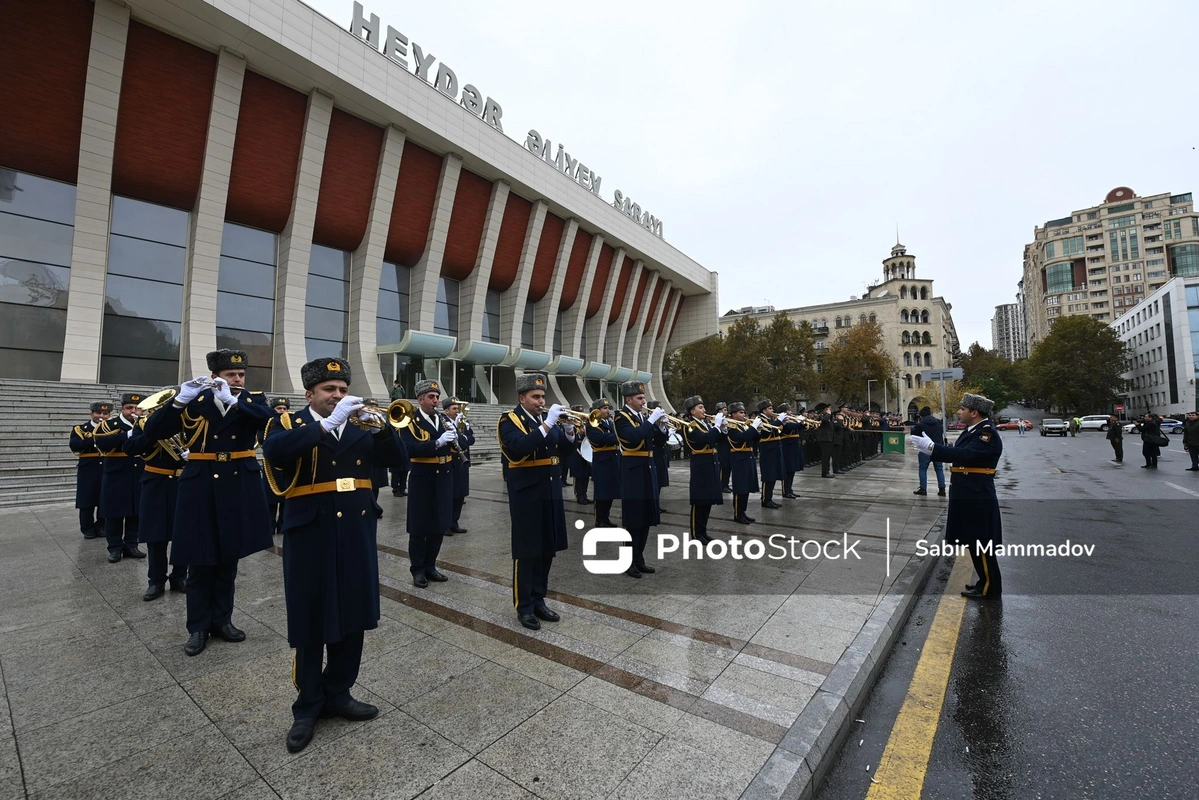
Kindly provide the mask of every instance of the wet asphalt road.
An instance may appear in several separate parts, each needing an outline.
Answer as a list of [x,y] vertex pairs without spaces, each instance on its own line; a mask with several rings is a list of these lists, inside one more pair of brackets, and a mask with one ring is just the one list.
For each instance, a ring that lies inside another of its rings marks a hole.
[[[1180,437],[1171,435],[1156,471],[1140,469],[1140,439],[1125,435],[1125,465],[1110,464],[1111,447],[1098,431],[1061,439],[1003,433],[1005,450],[998,482],[1006,543],[1093,543],[1095,555],[1076,558],[1001,557],[1005,595],[1000,603],[967,605],[924,786],[923,798],[1199,798],[1199,472],[1189,472]],[[903,699],[949,569],[947,560],[938,567],[866,705],[817,798],[864,798]]]

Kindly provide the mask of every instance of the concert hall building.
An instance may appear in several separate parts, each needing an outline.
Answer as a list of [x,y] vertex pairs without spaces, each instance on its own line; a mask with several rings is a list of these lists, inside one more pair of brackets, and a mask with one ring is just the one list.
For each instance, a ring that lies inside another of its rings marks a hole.
[[300,366],[312,358],[341,354],[355,368],[355,393],[385,396],[395,376],[409,395],[419,377],[439,377],[447,393],[475,402],[512,402],[515,375],[528,370],[548,371],[556,399],[579,404],[613,391],[616,382],[637,377],[663,398],[660,374],[667,351],[717,332],[717,276],[664,241],[660,224],[586,166],[560,157],[532,132],[503,130],[502,106],[447,67],[377,16],[346,0],[346,20],[335,23],[295,0],[40,0],[4,4],[0,30],[0,320],[0,377],[161,387],[206,371],[205,353],[222,346],[249,351],[251,387],[282,393],[301,392]]

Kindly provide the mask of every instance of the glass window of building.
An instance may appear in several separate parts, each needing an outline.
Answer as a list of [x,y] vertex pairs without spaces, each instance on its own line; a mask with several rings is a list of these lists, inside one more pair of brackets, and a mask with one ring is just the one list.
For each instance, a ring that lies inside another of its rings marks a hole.
[[114,196],[110,231],[105,311],[101,347],[99,382],[160,386],[177,383],[189,212],[128,198]]
[[0,167],[0,311],[6,322],[0,329],[0,376],[42,380],[59,380],[65,334],[76,191],[75,186]]
[[486,294],[482,330],[482,341],[492,343],[499,343],[500,327],[500,293],[495,290],[488,290]]
[[1052,241],[1045,244],[1044,249],[1044,259],[1051,259],[1055,257],[1055,242]]
[[521,347],[524,349],[533,349],[535,340],[535,329],[534,322],[535,318],[534,309],[535,304],[531,301],[526,301],[521,330]]
[[1192,277],[1199,276],[1199,245],[1195,244],[1174,245],[1170,249],[1171,262],[1174,266],[1174,275],[1182,277]]
[[1047,285],[1046,292],[1051,293],[1069,291],[1073,286],[1073,264],[1069,262],[1048,266],[1045,272]]
[[459,308],[459,281],[442,276],[438,282],[437,295],[435,309],[434,332],[441,335],[458,336]]
[[252,389],[270,391],[272,384],[273,334],[277,255],[277,234],[227,222],[223,230],[217,299],[217,347],[245,350],[251,366],[247,375],[247,383]]
[[308,360],[324,357],[347,357],[348,317],[347,313],[351,256],[350,252],[314,244],[311,250],[306,297],[305,320],[305,337]]
[[404,332],[408,329],[409,305],[410,267],[384,262],[382,269],[380,287],[377,302],[377,319],[376,340],[378,345],[398,344]]

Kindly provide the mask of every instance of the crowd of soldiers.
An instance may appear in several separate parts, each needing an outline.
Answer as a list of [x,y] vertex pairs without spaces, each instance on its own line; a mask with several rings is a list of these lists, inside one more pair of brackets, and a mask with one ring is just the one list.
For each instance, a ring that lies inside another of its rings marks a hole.
[[[378,490],[390,480],[395,494],[406,496],[406,526],[412,584],[420,590],[449,579],[437,566],[443,537],[467,531],[459,522],[469,487],[470,449],[476,438],[458,400],[442,395],[438,381],[424,380],[415,385],[415,404],[395,400],[388,409],[350,393],[351,366],[341,358],[315,359],[300,370],[307,405],[294,412],[289,401],[246,389],[247,353],[225,349],[207,354],[210,373],[149,397],[134,392],[122,396],[118,415],[108,403],[93,404],[90,420],[72,429],[69,446],[79,457],[76,501],[83,536],[106,539],[110,563],[149,556],[146,602],[162,597],[167,587],[186,594],[187,656],[203,653],[211,636],[238,643],[247,635],[232,622],[238,560],[275,545],[272,534],[281,534],[288,642],[295,650],[292,678],[298,692],[286,744],[291,753],[306,748],[322,715],[368,720],[379,710],[350,696],[361,663],[364,631],[376,628],[380,615],[377,544]],[[732,494],[733,520],[748,525],[747,496],[760,492],[763,509],[783,508],[774,498],[797,499],[795,473],[820,463],[823,477],[832,478],[875,456],[886,421],[871,413],[819,405],[810,413],[762,400],[751,419],[743,403],[716,404],[710,416],[700,395],[686,398],[684,418],[670,416],[638,380],[622,383],[620,408],[601,398],[588,412],[547,403],[548,376],[529,372],[516,379],[517,405],[499,419],[498,430],[511,522],[513,604],[521,626],[533,631],[561,617],[546,605],[553,557],[568,546],[563,487],[573,487],[576,503],[593,506],[596,527],[617,527],[610,514],[616,499],[633,548],[627,575],[638,579],[657,570],[644,556],[651,529],[662,521],[661,488],[669,483],[669,439],[673,430],[689,452],[690,536],[707,544],[710,509]],[[391,413],[398,402],[403,406],[400,420]]]

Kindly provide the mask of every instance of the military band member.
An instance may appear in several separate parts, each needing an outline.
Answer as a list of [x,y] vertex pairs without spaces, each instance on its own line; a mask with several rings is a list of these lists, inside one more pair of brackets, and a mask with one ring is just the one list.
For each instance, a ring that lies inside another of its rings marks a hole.
[[[731,475],[731,459],[729,438],[726,436],[719,439],[716,446],[720,472],[721,493],[733,493],[730,485]],[[714,408],[717,414],[723,413],[727,414],[728,404],[722,401],[717,403]]]
[[666,446],[667,433],[657,426],[666,412],[660,407],[650,412],[648,418],[643,415],[646,403],[644,382],[633,380],[620,384],[625,406],[616,414],[615,427],[621,450],[621,483],[622,525],[632,536],[633,562],[626,574],[639,579],[643,573],[654,573],[657,569],[645,563],[644,552],[651,527],[661,523],[658,499],[658,478],[654,458],[654,449]]
[[720,469],[715,444],[726,435],[720,430],[724,423],[724,413],[718,413],[710,425],[706,420],[706,411],[702,397],[697,395],[688,398],[683,402],[689,424],[683,432],[686,445],[691,453],[689,461],[690,474],[689,493],[691,507],[690,526],[691,537],[705,544],[711,540],[707,533],[707,525],[712,506],[723,504],[723,496],[720,484]]
[[741,524],[749,524],[757,520],[748,516],[746,511],[749,494],[758,492],[756,456],[754,450],[762,423],[760,416],[749,423],[743,402],[735,402],[728,406],[729,418],[742,425],[729,425],[727,434],[730,444],[734,521]]
[[144,397],[138,393],[127,393],[122,396],[120,413],[102,423],[93,438],[98,449],[104,456],[104,467],[98,514],[105,519],[105,529],[110,563],[117,563],[124,557],[143,558],[147,555],[137,547],[139,519],[138,520],[143,462],[140,457],[127,455],[122,448],[137,425],[140,412],[137,405]]
[[798,495],[794,491],[794,477],[796,472],[803,470],[803,455],[801,443],[801,438],[806,428],[802,421],[803,409],[799,411],[797,416],[791,416],[790,411],[790,404],[782,403],[777,407],[781,420],[781,444],[783,460],[783,497],[789,499],[798,499]]
[[[276,536],[280,533],[284,510],[284,498],[271,491],[268,483],[265,494],[273,522],[273,532]],[[271,401],[272,409],[277,417],[290,411],[290,400],[286,397],[276,397]],[[264,469],[263,475],[266,480],[267,473]]]
[[758,419],[763,424],[759,428],[758,450],[759,454],[759,466],[761,473],[761,504],[763,508],[777,509],[783,507],[773,500],[775,483],[783,479],[784,470],[782,450],[781,430],[775,419],[773,405],[768,398],[758,402]]
[[175,519],[178,478],[181,474],[188,452],[184,450],[172,454],[171,443],[152,440],[143,430],[148,418],[143,417],[122,447],[127,455],[140,457],[144,463],[140,483],[138,540],[146,545],[148,585],[142,600],[151,601],[162,596],[168,581],[172,591],[184,591],[187,570],[185,566],[175,565],[168,576],[168,545],[171,540]]
[[995,403],[984,396],[965,393],[957,413],[958,419],[967,426],[953,445],[937,444],[925,434],[909,438],[919,452],[930,456],[933,461],[951,463],[951,480],[945,534],[947,543],[968,545],[978,581],[966,586],[961,596],[978,599],[997,598],[1002,594],[1002,578],[993,545],[1002,544],[1002,520],[994,483],[996,468],[1002,454],[1002,441],[990,417]]
[[103,517],[96,517],[102,488],[103,458],[95,444],[94,435],[102,422],[108,418],[112,410],[112,403],[96,402],[90,405],[90,416],[88,420],[72,429],[69,442],[70,449],[77,455],[76,488],[75,506],[79,512],[80,529],[85,539],[94,539],[103,533],[104,525]]
[[264,481],[255,450],[256,441],[275,414],[263,392],[250,392],[244,387],[249,361],[244,351],[223,349],[206,354],[210,376],[199,376],[182,384],[172,402],[154,413],[146,423],[145,434],[158,441],[180,433],[190,454],[179,481],[170,563],[187,567],[187,629],[189,637],[183,651],[189,656],[199,655],[205,648],[211,633],[229,642],[243,642],[246,634],[232,624],[238,560],[272,546],[272,523],[265,496]]
[[[668,513],[661,505],[661,492],[664,487],[669,486],[669,464],[670,458],[669,435],[668,431],[667,441],[659,447],[655,447],[653,456],[658,483],[657,492],[657,498],[659,514]],[[646,408],[651,412],[662,407],[660,401],[652,400],[647,403]]]
[[[318,717],[337,716],[353,721],[375,718],[378,708],[354,699],[349,692],[358,677],[366,630],[375,629],[381,616],[372,475],[397,459],[400,444],[394,428],[375,413],[363,410],[363,399],[348,394],[351,378],[350,364],[341,358],[323,358],[306,363],[300,370],[308,405],[294,414],[286,413],[268,422],[262,448],[273,479],[282,473],[285,483],[274,486],[287,494],[283,525],[283,557],[288,642],[294,649],[293,678],[298,694],[292,706],[294,721],[285,741],[289,752],[299,752],[310,743]],[[348,422],[369,417],[378,425],[370,432]]]
[[571,450],[564,433],[557,424],[562,407],[554,403],[545,413],[545,389],[549,380],[542,373],[525,373],[515,379],[519,405],[499,418],[497,434],[509,470],[507,484],[511,525],[511,543],[513,562],[513,601],[521,626],[533,630],[540,630],[540,621],[557,622],[561,617],[546,606],[549,574],[555,554],[568,546],[561,476],[562,460]]
[[834,450],[834,443],[837,427],[832,415],[832,409],[828,404],[820,403],[815,408],[815,412],[820,415],[819,420],[819,426],[816,431],[816,440],[819,450],[822,478],[834,478],[831,462]]
[[[587,505],[593,502],[587,497],[591,476],[591,464],[582,457],[581,447],[582,443],[587,440],[586,429],[589,425],[579,427],[569,426],[563,426],[564,431],[569,432],[573,429],[573,451],[570,456],[570,471],[574,478],[574,493],[576,502],[582,505]],[[583,405],[574,405],[571,409],[581,414],[586,413]]]
[[451,523],[448,534],[459,534],[469,532],[460,525],[460,519],[465,500],[469,496],[471,463],[469,448],[474,445],[476,440],[472,429],[465,417],[460,418],[461,402],[455,398],[446,398],[440,403],[445,415],[458,431],[458,450],[451,450],[451,463],[453,467],[454,481]]
[[611,405],[607,399],[601,398],[591,402],[592,411],[601,411],[596,425],[586,425],[585,434],[592,447],[591,473],[594,485],[595,527],[617,527],[610,517],[612,502],[620,498],[620,454],[614,423],[611,419]]
[[833,462],[834,474],[844,474],[848,472],[847,453],[847,446],[849,437],[847,426],[846,405],[842,404],[833,416]]
[[409,554],[414,586],[427,589],[429,581],[443,582],[449,579],[435,568],[445,532],[449,530],[453,521],[454,468],[451,462],[451,446],[458,441],[458,432],[446,429],[439,411],[440,385],[438,381],[425,379],[415,385],[417,405],[412,423],[400,432],[410,464],[406,526],[409,537]]

